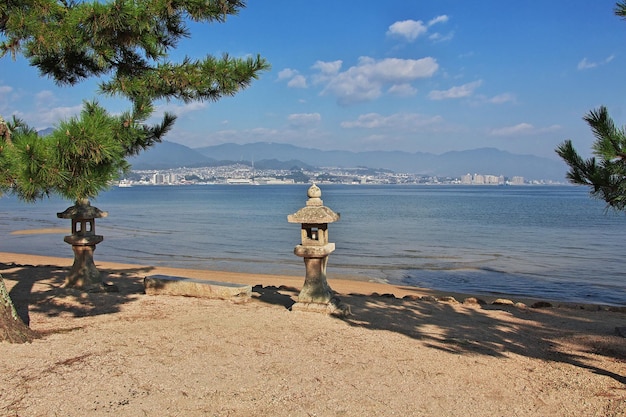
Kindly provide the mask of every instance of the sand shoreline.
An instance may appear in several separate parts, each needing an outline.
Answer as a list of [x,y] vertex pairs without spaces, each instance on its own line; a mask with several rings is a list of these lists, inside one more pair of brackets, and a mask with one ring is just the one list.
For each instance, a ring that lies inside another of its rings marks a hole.
[[[536,303],[548,303],[553,307],[626,312],[626,306],[619,306],[597,303],[584,303],[553,300],[546,298],[527,297],[502,294],[495,294],[489,295],[447,291],[381,282],[377,280],[365,280],[360,276],[355,276],[331,274],[328,278],[330,286],[339,295],[343,294],[378,295],[392,295],[398,298],[409,297],[427,297],[446,298],[451,297],[461,302],[468,298],[475,298],[486,303],[490,303],[502,299],[531,306]],[[121,269],[136,270],[142,274],[142,278],[148,275],[168,275],[216,281],[221,281],[252,285],[288,286],[294,288],[300,288],[304,280],[304,264],[302,276],[269,274],[265,273],[256,274],[245,272],[239,272],[133,264],[116,262],[102,261],[95,259],[96,266],[103,271],[103,276],[106,281],[107,270],[117,270]],[[56,265],[70,268],[74,259],[40,255],[0,252],[0,262],[33,265]]]
[[[193,270],[100,262],[95,263],[121,291],[109,294],[88,294],[60,287],[73,259],[5,253],[0,253],[0,271],[22,317],[43,337],[25,345],[0,344],[0,386],[0,414],[26,416],[53,415],[78,416],[124,415],[249,416],[361,416],[365,415],[452,416],[510,415],[515,416],[621,416],[626,414],[626,339],[616,334],[616,328],[626,326],[626,313],[600,308],[530,308],[520,305],[464,304],[465,295],[441,294],[430,290],[370,282],[329,279],[330,285],[352,309],[352,317],[338,318],[317,313],[289,311],[304,277]],[[246,303],[173,296],[150,296],[143,293],[142,278],[153,273],[249,284],[253,286],[253,299]]]

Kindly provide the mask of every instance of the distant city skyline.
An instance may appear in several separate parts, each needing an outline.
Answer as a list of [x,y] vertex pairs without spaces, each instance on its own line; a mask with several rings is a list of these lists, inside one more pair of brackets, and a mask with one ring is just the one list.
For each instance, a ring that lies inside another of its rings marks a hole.
[[[229,17],[225,24],[191,25],[191,38],[182,42],[171,58],[178,59],[185,55],[196,58],[209,54],[219,56],[225,52],[238,57],[260,54],[273,66],[241,94],[213,103],[157,103],[157,114],[167,110],[180,116],[175,127],[166,139],[194,148],[225,143],[277,142],[328,150],[393,150],[436,153],[490,147],[518,154],[527,154],[558,159],[553,149],[567,138],[587,156],[594,138],[581,117],[590,110],[605,104],[619,126],[626,124],[626,88],[620,80],[626,63],[625,53],[626,22],[614,15],[615,0],[561,0],[521,3],[492,0],[465,2],[448,0],[332,1],[277,0],[269,2],[251,0],[238,16]],[[128,107],[126,102],[99,96],[94,79],[72,87],[59,88],[51,81],[43,78],[20,57],[15,61],[5,56],[0,73],[0,115],[8,119],[14,114],[40,130],[78,113],[83,100],[96,98],[114,113]]]
[[341,168],[318,168],[307,170],[263,169],[257,170],[250,166],[242,164],[233,164],[224,166],[191,168],[183,167],[168,169],[149,169],[133,170],[116,184],[120,187],[125,188],[135,186],[164,185],[217,184],[242,185],[285,185],[309,183],[326,184],[330,183],[339,184],[379,185],[384,184],[415,184],[430,185],[434,184],[451,185],[557,185],[562,183],[549,180],[532,180],[528,181],[522,176],[513,176],[509,178],[501,175],[475,173],[463,175],[459,177],[451,176],[431,176],[407,173],[399,173],[382,170],[374,170],[367,168],[353,168],[349,169]]

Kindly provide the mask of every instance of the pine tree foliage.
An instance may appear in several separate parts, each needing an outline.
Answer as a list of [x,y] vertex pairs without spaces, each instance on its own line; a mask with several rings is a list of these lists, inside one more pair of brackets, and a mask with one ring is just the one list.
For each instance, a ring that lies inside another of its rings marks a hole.
[[596,139],[592,148],[595,156],[585,160],[577,153],[570,140],[564,142],[556,149],[557,153],[570,167],[567,177],[571,183],[589,186],[594,197],[600,198],[607,202],[608,206],[618,210],[624,210],[626,206],[626,129],[616,127],[605,106],[598,109],[590,111],[584,118],[591,129]]
[[119,116],[110,114],[95,101],[86,101],[80,115],[60,123],[49,137],[40,138],[19,120],[7,126],[12,130],[12,140],[0,142],[0,187],[8,188],[29,201],[50,193],[77,200],[95,196],[128,167],[124,159],[157,143],[172,127],[176,117],[167,112],[159,123],[148,125],[147,121],[152,114],[154,100],[213,101],[233,95],[245,88],[263,71],[270,67],[262,57],[233,58],[226,54],[218,58],[209,55],[197,60],[186,56],[179,62],[170,62],[169,55],[182,38],[190,37],[189,22],[225,22],[228,16],[236,15],[246,2],[238,0],[144,0],[83,1],[69,0],[9,0],[0,3],[0,57],[23,55],[43,76],[51,78],[59,85],[71,86],[94,76],[100,80],[100,93],[129,100],[132,109]]
[[616,15],[626,19],[626,1],[620,1],[616,3],[616,5],[614,11]]
[[[590,195],[604,200],[610,208],[620,211],[626,211],[626,129],[617,127],[610,116],[606,107],[602,106],[582,117],[590,127],[595,139],[592,149],[594,157],[583,159],[574,148],[571,140],[566,140],[557,147],[556,152],[569,166],[567,177],[569,181],[575,184],[590,186]],[[614,11],[616,15],[626,19],[626,1],[616,2]]]
[[0,45],[0,54],[22,54],[44,75],[52,78],[60,85],[71,85],[90,77],[111,75],[110,80],[103,82],[101,86],[103,92],[135,99],[146,97],[150,99],[173,98],[184,100],[216,100],[224,96],[232,95],[248,85],[258,72],[268,68],[265,60],[260,57],[236,59],[224,54],[220,59],[210,56],[195,60],[187,57],[177,64],[167,60],[168,54],[181,39],[189,36],[187,21],[208,22],[224,22],[228,16],[237,14],[240,8],[245,7],[245,2],[237,0],[188,1],[176,0],[117,0],[110,2],[90,2],[43,0],[11,1],[0,7],[0,32],[6,37]]

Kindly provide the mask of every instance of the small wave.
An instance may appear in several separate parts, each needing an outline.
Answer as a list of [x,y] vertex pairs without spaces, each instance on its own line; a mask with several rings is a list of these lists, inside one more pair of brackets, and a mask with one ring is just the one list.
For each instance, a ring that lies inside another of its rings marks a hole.
[[501,271],[482,267],[484,268],[473,268],[438,270],[414,270],[404,275],[401,280],[402,284],[407,285],[430,288],[437,290],[482,295],[506,295],[562,301],[591,303],[613,305],[626,305],[626,289],[617,286],[605,285],[599,285],[587,282],[566,281],[562,280],[554,281],[543,279],[539,275],[521,274],[512,274]]

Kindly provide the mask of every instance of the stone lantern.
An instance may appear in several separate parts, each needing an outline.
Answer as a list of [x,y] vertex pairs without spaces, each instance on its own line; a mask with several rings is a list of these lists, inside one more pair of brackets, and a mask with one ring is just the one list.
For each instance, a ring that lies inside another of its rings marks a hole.
[[307,194],[308,198],[306,205],[295,213],[288,216],[288,223],[301,223],[301,244],[297,245],[294,250],[295,255],[303,257],[306,269],[305,281],[298,298],[298,302],[292,306],[292,310],[309,310],[325,312],[338,315],[346,315],[350,313],[349,307],[342,304],[328,284],[326,274],[326,268],[329,254],[335,250],[335,244],[328,241],[328,224],[339,220],[340,216],[329,208],[324,206],[321,197],[321,189],[314,183],[308,190]]
[[93,261],[93,253],[97,244],[103,241],[103,236],[95,234],[95,219],[105,217],[109,214],[91,205],[87,198],[76,202],[75,206],[71,206],[61,213],[57,213],[57,218],[71,219],[71,235],[65,236],[64,241],[72,246],[74,254],[74,261],[70,271],[65,280],[64,287],[74,287],[84,289],[90,292],[112,292],[117,291],[117,287],[113,285],[104,283]]

